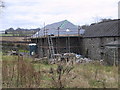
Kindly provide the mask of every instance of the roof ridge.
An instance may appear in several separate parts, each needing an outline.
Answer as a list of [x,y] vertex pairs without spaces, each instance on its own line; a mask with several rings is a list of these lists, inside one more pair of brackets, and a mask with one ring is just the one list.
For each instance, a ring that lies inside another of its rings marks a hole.
[[89,26],[99,25],[107,23],[119,21],[120,19],[113,19],[115,20],[110,20],[101,22],[95,23],[93,23]]

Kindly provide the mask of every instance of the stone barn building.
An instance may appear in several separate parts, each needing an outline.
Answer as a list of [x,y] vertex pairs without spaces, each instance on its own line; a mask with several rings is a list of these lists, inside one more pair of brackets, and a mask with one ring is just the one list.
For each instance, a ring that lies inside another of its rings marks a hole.
[[120,20],[111,20],[109,21],[103,22],[92,25],[88,26],[90,27],[85,28],[85,32],[82,39],[83,39],[83,41],[82,45],[83,51],[82,51],[85,56],[95,60],[105,59],[106,51],[106,49],[105,45],[112,42],[116,41],[117,43],[120,39],[119,30],[120,23],[119,25]]

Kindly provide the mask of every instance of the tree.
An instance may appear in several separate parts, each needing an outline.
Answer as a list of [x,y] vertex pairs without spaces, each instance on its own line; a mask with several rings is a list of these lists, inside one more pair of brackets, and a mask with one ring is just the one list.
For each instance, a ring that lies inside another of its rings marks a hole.
[[96,16],[98,17],[94,17],[94,19],[95,23],[90,24],[92,25],[98,24],[101,23],[111,21],[113,19],[107,18],[103,18]]
[[7,30],[6,32],[5,30],[5,34],[8,34]]
[[4,8],[5,6],[4,2],[1,0],[0,1],[0,8]]
[[1,0],[0,1],[0,14],[2,12],[2,8],[6,7],[5,6],[4,2]]
[[102,21],[100,22],[105,22],[113,20],[109,18],[108,19],[104,18],[100,20]]
[[87,27],[89,27],[89,25],[83,25],[81,26],[83,30],[84,29]]
[[95,16],[94,18],[93,16],[93,21],[96,23],[101,22],[99,21],[103,18],[99,16]]

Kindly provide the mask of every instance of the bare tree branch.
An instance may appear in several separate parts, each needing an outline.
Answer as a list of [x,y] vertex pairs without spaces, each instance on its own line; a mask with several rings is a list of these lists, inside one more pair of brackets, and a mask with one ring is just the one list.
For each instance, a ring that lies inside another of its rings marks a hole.
[[1,0],[0,1],[0,8],[4,8],[5,6],[3,1]]

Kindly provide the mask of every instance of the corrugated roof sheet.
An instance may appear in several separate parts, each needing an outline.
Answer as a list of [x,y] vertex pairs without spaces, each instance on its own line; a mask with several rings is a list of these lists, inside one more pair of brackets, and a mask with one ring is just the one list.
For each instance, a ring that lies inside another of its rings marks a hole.
[[[49,35],[54,34],[54,35],[58,35],[58,26],[59,28],[59,35],[73,35],[78,34],[78,27],[70,22],[66,20],[59,22],[47,25],[38,32],[32,36],[33,38],[40,37],[44,36],[45,28],[47,31],[48,36]],[[69,29],[71,31],[68,32],[65,30]]]
[[84,37],[102,37],[109,36],[107,37],[112,36],[119,36],[118,32],[120,29],[119,30],[118,26],[120,22],[120,20],[111,20],[111,21],[99,23],[97,24],[91,25],[88,27],[84,29],[86,30],[83,36]]

